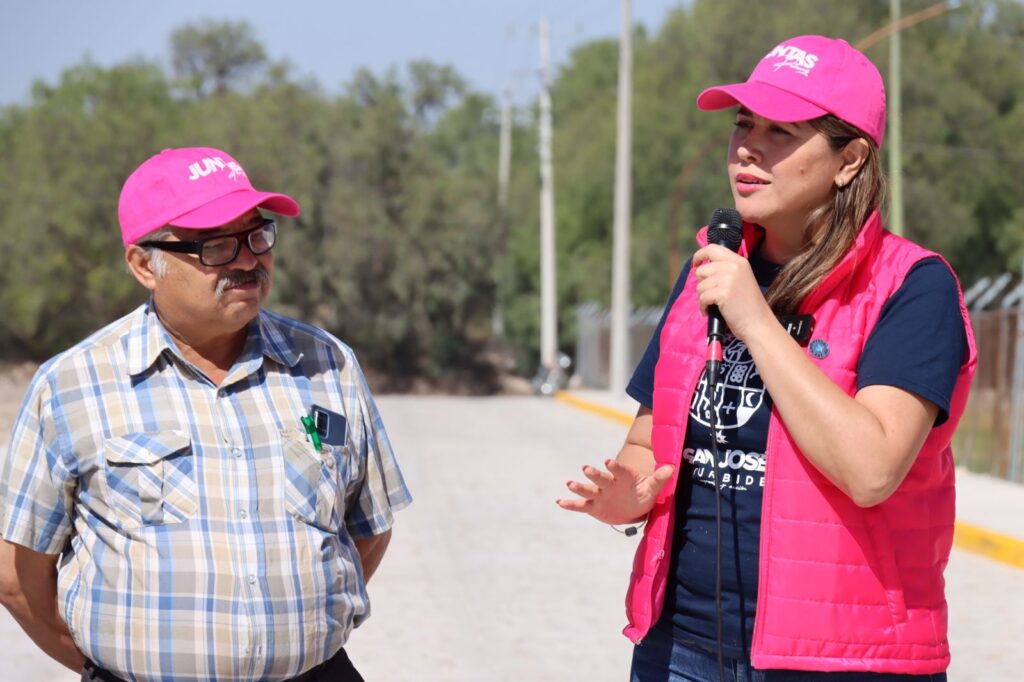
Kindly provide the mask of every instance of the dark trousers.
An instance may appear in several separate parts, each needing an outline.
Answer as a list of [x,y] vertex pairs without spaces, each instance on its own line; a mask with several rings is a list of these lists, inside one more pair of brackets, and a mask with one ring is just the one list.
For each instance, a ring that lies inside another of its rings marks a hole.
[[[333,657],[296,677],[292,678],[287,682],[365,682],[351,662],[343,647]],[[81,682],[125,682],[123,679],[87,660],[82,672]]]
[[[663,628],[656,627],[651,629],[640,645],[635,646],[630,677],[631,682],[691,682],[719,680],[717,658],[715,654],[696,647],[691,647],[676,640],[671,632]],[[752,667],[749,661],[725,657],[724,662],[724,682],[947,682],[946,673],[922,675],[858,672],[826,672],[779,670],[759,670]]]

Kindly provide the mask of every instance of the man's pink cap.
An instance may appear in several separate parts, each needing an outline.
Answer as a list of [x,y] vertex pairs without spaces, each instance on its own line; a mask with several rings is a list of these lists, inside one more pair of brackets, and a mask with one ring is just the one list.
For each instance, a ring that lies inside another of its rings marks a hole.
[[241,165],[225,152],[214,148],[197,147],[166,149],[145,161],[128,177],[121,191],[118,212],[124,246],[129,245],[155,230],[170,225],[183,228],[208,229],[226,224],[256,207],[264,208],[272,212],[291,217],[299,215],[300,208],[297,202],[287,195],[257,191],[253,187]]
[[794,37],[779,44],[760,61],[746,82],[713,87],[703,91],[697,98],[697,106],[703,110],[719,110],[740,104],[764,118],[785,122],[807,121],[830,113],[863,131],[881,147],[884,136],[886,116],[886,101],[884,85],[880,73],[868,58],[843,40],[814,35]]

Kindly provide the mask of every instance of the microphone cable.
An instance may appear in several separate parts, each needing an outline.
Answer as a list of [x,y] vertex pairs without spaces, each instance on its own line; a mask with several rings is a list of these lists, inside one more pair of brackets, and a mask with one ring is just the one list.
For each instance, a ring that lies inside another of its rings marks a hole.
[[710,391],[709,412],[709,423],[711,431],[712,470],[714,485],[716,526],[715,559],[715,599],[717,658],[720,682],[724,682],[724,658],[722,642],[723,636],[722,591],[722,564],[721,560],[722,544],[722,517],[720,479],[718,468],[719,463],[716,398],[721,360],[709,359],[706,363],[706,374]]

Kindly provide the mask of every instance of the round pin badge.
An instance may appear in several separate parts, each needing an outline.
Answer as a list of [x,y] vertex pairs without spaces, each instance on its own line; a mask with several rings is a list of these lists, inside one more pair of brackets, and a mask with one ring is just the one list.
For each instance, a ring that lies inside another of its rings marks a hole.
[[818,359],[823,359],[827,357],[830,351],[828,343],[821,339],[813,339],[809,345],[809,351],[812,356]]

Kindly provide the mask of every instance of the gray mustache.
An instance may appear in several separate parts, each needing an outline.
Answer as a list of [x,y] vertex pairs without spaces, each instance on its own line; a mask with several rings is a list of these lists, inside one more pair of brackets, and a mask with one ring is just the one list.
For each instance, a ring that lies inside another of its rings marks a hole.
[[224,273],[218,280],[215,293],[216,297],[220,298],[228,289],[253,282],[265,285],[269,283],[269,275],[265,269],[261,266],[257,265],[253,270],[246,271],[240,270],[231,270]]

